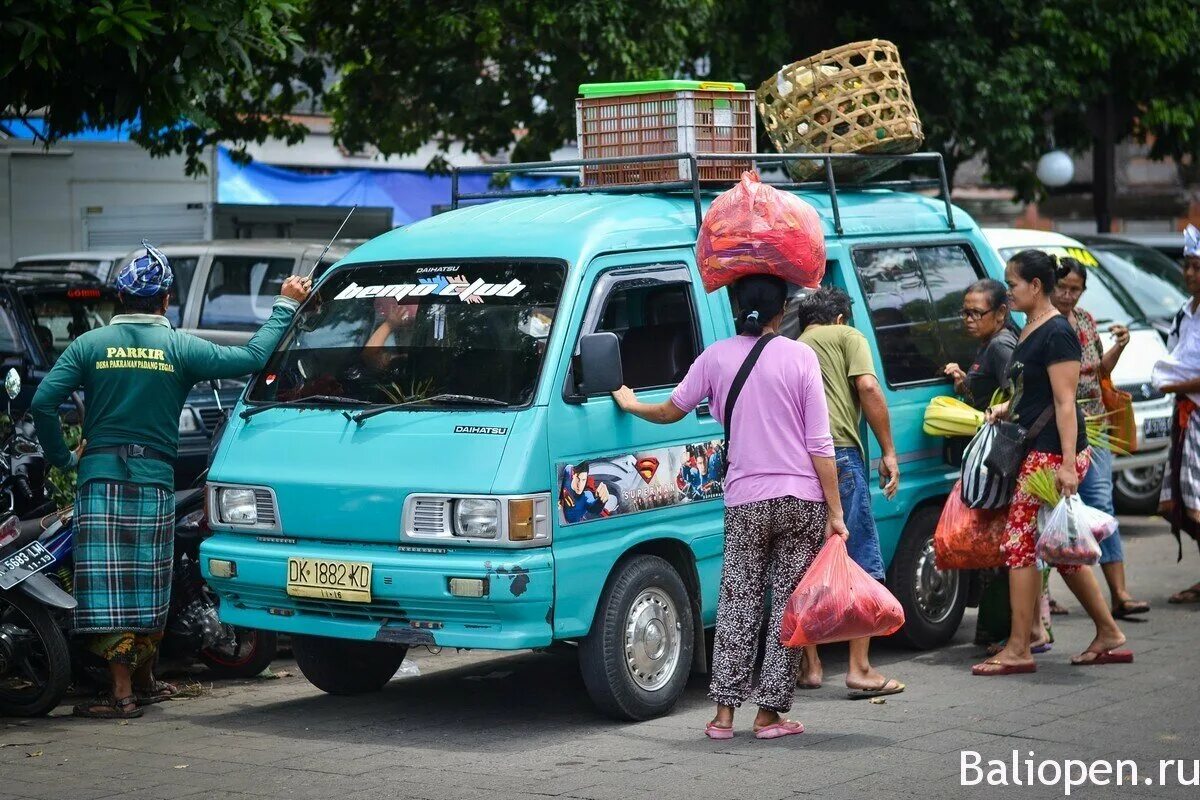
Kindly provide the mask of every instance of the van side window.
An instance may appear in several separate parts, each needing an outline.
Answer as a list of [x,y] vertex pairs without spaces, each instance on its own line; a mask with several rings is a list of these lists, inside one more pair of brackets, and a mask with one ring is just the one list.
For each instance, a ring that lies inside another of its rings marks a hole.
[[623,374],[626,385],[633,389],[673,386],[681,381],[698,354],[697,324],[692,302],[690,285],[683,282],[670,282],[642,277],[633,277],[612,284],[601,306],[599,318],[592,332],[612,332],[619,337]]
[[970,284],[984,276],[982,269],[966,244],[876,248],[858,248],[853,251],[853,259],[866,299],[887,383],[896,386],[943,380],[942,369],[946,363],[970,364],[978,345],[965,334],[960,315],[963,295]]
[[240,331],[256,331],[270,316],[275,297],[279,294],[284,281],[293,271],[296,259],[247,256],[218,256],[213,257],[199,322],[199,328],[222,329]]

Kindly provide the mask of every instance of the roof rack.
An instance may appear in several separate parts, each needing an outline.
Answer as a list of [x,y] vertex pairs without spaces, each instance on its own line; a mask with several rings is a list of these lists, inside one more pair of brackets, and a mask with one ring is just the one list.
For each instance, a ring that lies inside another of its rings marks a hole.
[[[773,163],[783,165],[790,161],[823,161],[824,181],[770,183],[777,189],[825,190],[829,195],[835,232],[843,234],[838,197],[839,189],[888,189],[898,191],[938,190],[938,198],[944,202],[947,226],[951,231],[956,228],[945,166],[941,153],[924,152],[910,154],[824,154],[732,153],[710,154],[675,153],[636,156],[458,167],[451,167],[451,209],[456,209],[465,201],[489,201],[499,199],[577,194],[691,193],[698,231],[703,219],[702,191],[715,188],[717,182],[699,180],[698,163],[704,161],[751,161],[755,166]],[[461,192],[459,180],[460,174],[498,174],[579,179],[578,167],[660,162],[686,159],[690,164],[690,179],[671,182],[592,186],[567,186],[517,190],[501,189],[484,192]],[[838,184],[833,171],[834,161],[859,161],[863,160],[926,164],[935,164],[937,178],[882,181]]]

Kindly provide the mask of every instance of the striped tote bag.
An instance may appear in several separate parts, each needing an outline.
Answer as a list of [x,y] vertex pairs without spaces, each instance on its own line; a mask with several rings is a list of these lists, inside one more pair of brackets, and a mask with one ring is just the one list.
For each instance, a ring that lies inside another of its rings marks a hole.
[[989,470],[986,464],[988,454],[995,440],[995,425],[986,422],[967,446],[964,452],[961,475],[961,493],[963,502],[971,509],[996,509],[1008,506],[1015,491],[1016,480],[1006,478],[994,470]]

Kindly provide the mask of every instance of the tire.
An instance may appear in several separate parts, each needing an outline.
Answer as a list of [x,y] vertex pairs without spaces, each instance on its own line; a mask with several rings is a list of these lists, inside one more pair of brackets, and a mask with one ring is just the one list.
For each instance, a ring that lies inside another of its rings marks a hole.
[[902,605],[905,615],[905,626],[895,635],[907,646],[922,650],[936,648],[950,641],[956,633],[964,614],[968,589],[966,576],[956,571],[940,571],[934,566],[933,537],[941,509],[940,505],[922,507],[914,512],[905,527],[888,571],[887,585]]
[[277,636],[274,632],[233,626],[238,643],[238,655],[231,655],[215,650],[201,649],[197,656],[216,678],[251,678],[257,676],[270,666],[275,657],[277,649]]
[[[7,693],[4,667],[0,665],[0,716],[27,717],[43,716],[56,708],[67,691],[71,676],[71,659],[66,637],[50,610],[18,591],[0,596],[0,625],[6,623],[31,630],[38,640],[37,661],[45,667],[38,671],[46,673],[46,680],[37,691],[25,693]],[[4,643],[0,641],[0,661],[4,653]]]
[[1132,515],[1150,515],[1156,513],[1159,503],[1159,496],[1166,466],[1160,464],[1154,466],[1116,472],[1113,476],[1113,500],[1118,513]]
[[581,643],[579,654],[581,673],[590,698],[602,713],[615,719],[637,721],[653,718],[668,713],[674,706],[684,690],[692,665],[695,623],[688,591],[681,577],[670,563],[656,555],[638,555],[618,563],[601,597],[589,635]]
[[382,644],[373,642],[295,635],[292,639],[293,654],[302,674],[316,687],[327,693],[335,695],[352,695],[378,691],[390,681],[399,668],[408,650],[408,645]]

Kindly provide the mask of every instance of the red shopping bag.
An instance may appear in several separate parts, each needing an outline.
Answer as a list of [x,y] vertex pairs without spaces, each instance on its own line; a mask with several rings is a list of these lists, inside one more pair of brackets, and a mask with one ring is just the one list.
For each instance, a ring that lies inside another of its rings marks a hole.
[[896,632],[904,623],[904,613],[899,601],[879,582],[874,579],[853,561],[848,554],[844,540],[839,535],[828,539],[788,601],[783,617],[780,640],[784,646],[793,647],[824,644],[866,637],[885,636]]
[[762,183],[756,172],[746,172],[739,183],[714,199],[704,217],[697,241],[697,262],[705,289],[710,293],[745,276],[760,274],[773,275],[793,284],[811,288],[819,286],[825,271],[826,250],[821,220],[816,210],[799,197]]
[[935,563],[939,570],[964,569],[984,569],[1004,566],[1006,560],[1000,548],[1004,539],[1008,508],[1004,507],[997,509],[972,509],[962,501],[961,480],[950,492],[942,511],[934,536]]

